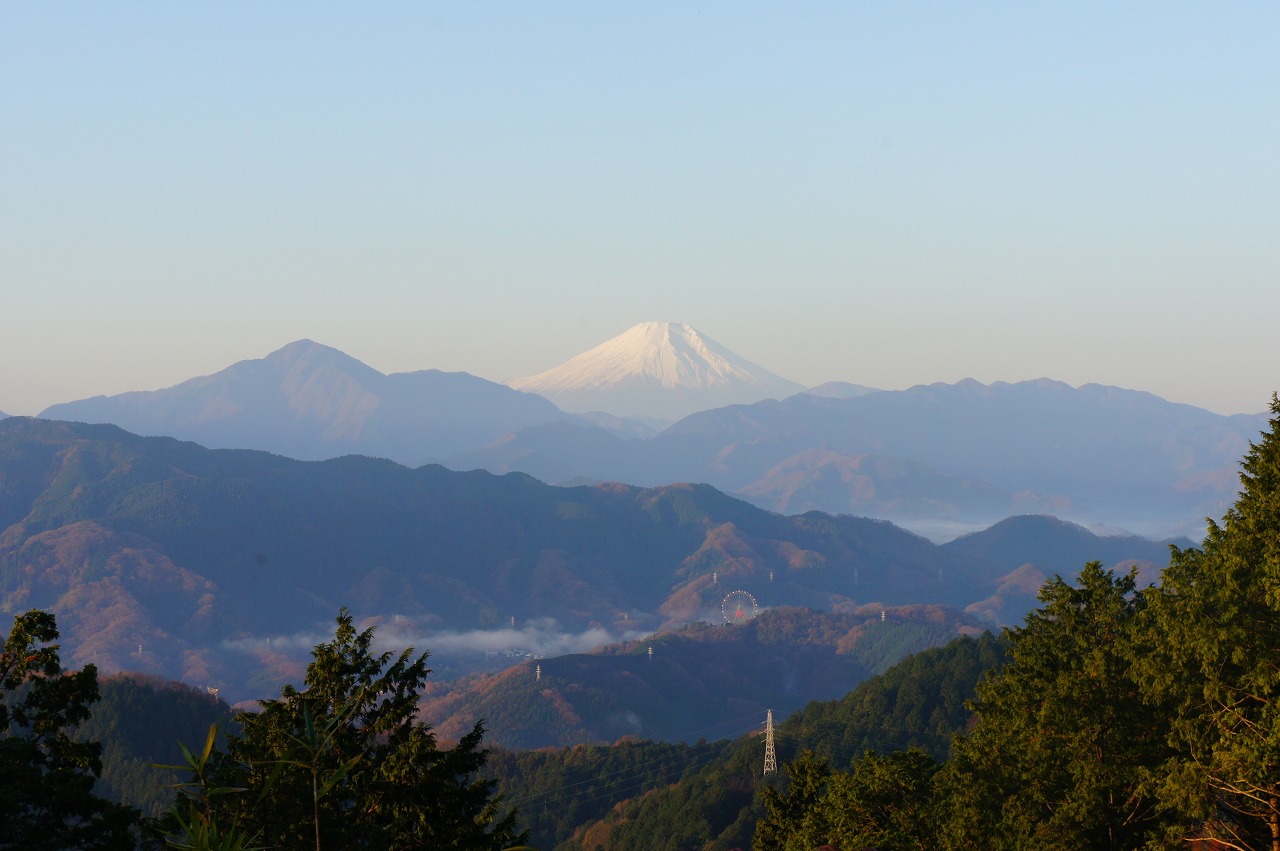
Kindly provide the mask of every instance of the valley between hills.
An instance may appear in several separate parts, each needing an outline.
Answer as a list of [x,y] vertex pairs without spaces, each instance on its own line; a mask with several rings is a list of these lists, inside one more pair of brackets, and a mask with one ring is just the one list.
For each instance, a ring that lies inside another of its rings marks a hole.
[[[798,606],[821,618],[888,609],[904,624],[925,610],[953,625],[929,640],[1018,622],[1045,579],[1098,559],[1154,579],[1172,541],[1185,545],[1234,495],[1235,464],[1262,417],[1223,417],[1134,391],[1053,383],[931,385],[893,393],[836,381],[807,391],[741,358],[686,324],[644,323],[558,367],[506,386],[468,375],[431,370],[385,375],[334,349],[307,340],[169,388],[54,405],[38,418],[0,419],[0,608],[11,613],[38,606],[58,614],[70,663],[174,678],[250,703],[300,675],[312,644],[344,606],[392,645],[429,648],[440,692],[431,701],[434,722],[448,729],[447,707],[492,716],[509,666],[576,655],[599,667],[640,642],[721,620],[720,600],[733,589],[752,593],[765,611]],[[556,732],[512,741],[564,744],[667,729],[655,721],[586,723],[594,715],[560,693]],[[838,696],[866,666],[804,699]],[[714,664],[737,671],[749,650],[723,651]],[[685,418],[663,422],[658,398],[670,398]],[[710,680],[712,663],[689,653],[690,671]],[[1164,530],[1151,540],[1122,530]],[[569,413],[528,389],[583,412]]]
[[765,511],[705,485],[552,487],[522,474],[462,473],[431,465],[415,469],[359,455],[311,463],[251,450],[213,450],[168,438],[142,438],[114,427],[11,417],[0,422],[0,578],[4,612],[41,608],[58,615],[68,663],[95,663],[102,671],[139,671],[217,688],[233,702],[267,696],[300,672],[308,651],[342,607],[379,628],[384,642],[432,650],[437,673],[447,678],[504,662],[498,649],[542,656],[675,630],[700,621],[720,622],[720,601],[731,589],[747,590],[766,609],[789,606],[846,614],[872,607],[942,606],[976,629],[1014,622],[1030,607],[1045,576],[1070,573],[1087,559],[1140,566],[1152,578],[1168,545],[1132,536],[1100,537],[1080,527],[1042,516],[1013,517],[982,532],[939,545],[881,520],[816,513],[788,516]]
[[[313,650],[343,612],[376,633],[379,652],[429,651],[432,670],[417,711],[443,744],[466,741],[483,724],[491,777],[541,848],[651,847],[673,811],[700,815],[679,827],[716,838],[690,847],[728,848],[748,841],[759,817],[757,735],[766,712],[775,712],[784,760],[810,747],[840,764],[871,748],[915,746],[943,760],[948,738],[972,721],[965,702],[1005,652],[991,634],[1021,621],[1055,577],[1073,577],[1090,561],[1149,585],[1204,516],[1218,517],[1235,494],[1238,459],[1265,419],[1219,416],[1131,390],[1052,383],[934,385],[893,392],[843,384],[692,412],[675,423],[600,410],[568,413],[545,398],[460,373],[381,374],[338,351],[303,340],[261,359],[167,389],[53,406],[39,418],[0,417],[0,612],[49,611],[57,617],[65,666],[95,665],[104,676],[104,710],[82,733],[108,743],[100,793],[159,815],[169,799],[155,790],[149,764],[177,758],[143,733],[124,737],[123,713],[184,738],[301,680]],[[698,381],[738,373],[729,354],[685,328],[643,327],[646,342],[685,347],[639,359],[692,370]],[[536,376],[566,399],[588,398],[553,373]],[[641,382],[645,394],[673,392],[697,408],[692,388]],[[768,373],[741,373],[762,386],[790,388]],[[615,366],[635,353],[605,345]],[[582,783],[593,791],[585,798],[564,791]],[[1167,530],[1151,539],[1123,529]],[[146,722],[158,710],[175,723]]]

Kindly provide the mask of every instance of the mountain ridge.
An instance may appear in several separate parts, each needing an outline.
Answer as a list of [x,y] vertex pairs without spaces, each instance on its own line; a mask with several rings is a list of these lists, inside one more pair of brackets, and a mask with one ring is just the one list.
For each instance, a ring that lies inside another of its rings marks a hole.
[[817,391],[699,411],[656,432],[634,420],[603,414],[569,415],[544,398],[461,373],[428,370],[384,375],[337,350],[303,339],[270,354],[160,391],[135,392],[51,406],[41,416],[118,424],[138,434],[165,434],[217,448],[253,448],[311,461],[361,453],[412,466],[439,461],[455,468],[527,473],[551,483],[628,482],[646,487],[682,481],[704,481],[770,510],[798,513],[810,510],[882,517],[942,541],[1016,513],[1048,513],[1091,526],[1126,527],[1150,536],[1198,533],[1202,517],[1219,517],[1236,492],[1238,459],[1266,423],[1263,414],[1224,416],[1138,391],[1091,383],[1077,388],[1052,379],[984,384],[972,379],[886,392],[834,381]]
[[[254,450],[212,450],[166,437],[141,437],[110,426],[11,417],[0,422],[0,612],[42,608],[58,615],[67,661],[78,665],[95,662],[102,671],[139,670],[223,689],[232,700],[273,693],[279,681],[299,674],[315,633],[344,605],[410,644],[444,646],[444,635],[473,650],[486,642],[508,648],[539,639],[539,630],[579,642],[597,635],[660,631],[700,619],[720,620],[720,602],[730,590],[747,590],[767,607],[789,605],[828,611],[839,605],[936,603],[962,609],[979,602],[992,623],[1020,618],[1017,597],[995,597],[1005,576],[1026,561],[1048,561],[1026,541],[1006,555],[976,557],[949,551],[885,521],[810,513],[785,518],[703,485],[551,487],[523,474],[460,473],[432,464],[415,469],[360,455],[309,463]],[[1167,559],[1166,545],[1135,542],[1125,558]]]
[[508,386],[541,394],[567,410],[583,411],[599,410],[621,416],[644,415],[677,419],[698,410],[789,395],[803,390],[802,385],[781,377],[737,355],[686,323],[648,322],[635,325],[626,331],[539,374],[508,380]]
[[242,360],[214,374],[197,377],[157,391],[137,391],[52,405],[38,415],[45,419],[112,423],[137,434],[173,436],[212,448],[251,448],[310,461],[353,453],[377,455],[415,466],[498,438],[517,428],[573,419],[545,399],[467,374],[429,370],[384,374],[338,350],[309,340],[298,340],[259,359]]
[[910,653],[942,644],[960,635],[978,635],[985,629],[980,619],[938,606],[883,606],[876,604],[825,612],[785,607],[766,610],[745,624],[692,624],[663,634],[601,647],[587,653],[525,661],[502,671],[429,684],[420,708],[421,717],[446,739],[458,739],[483,718],[491,745],[523,749],[611,742],[627,736],[663,741],[734,737],[755,729],[769,707],[781,718],[813,701],[837,698]]
[[[1148,535],[1196,534],[1204,516],[1219,517],[1235,495],[1239,457],[1267,422],[1264,414],[1223,416],[1146,393],[1094,384],[1076,388],[1052,379],[984,385],[971,379],[955,384],[919,385],[906,391],[879,391],[841,399],[804,394],[694,413],[646,441],[626,446],[603,435],[558,439],[536,428],[519,431],[496,446],[463,454],[453,461],[494,470],[556,471],[581,480],[623,480],[646,485],[657,481],[700,480],[774,510],[801,511],[809,509],[883,517],[942,539],[985,526],[1013,513],[1050,513],[1088,525],[1128,526]],[[917,482],[893,477],[908,470]]]

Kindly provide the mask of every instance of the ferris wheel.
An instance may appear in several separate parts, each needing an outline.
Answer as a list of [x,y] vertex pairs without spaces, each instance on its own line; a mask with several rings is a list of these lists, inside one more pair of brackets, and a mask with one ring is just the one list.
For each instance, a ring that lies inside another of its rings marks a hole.
[[758,604],[753,595],[743,590],[735,590],[726,595],[722,602],[722,614],[725,622],[729,624],[742,624],[748,622],[756,617],[759,611]]

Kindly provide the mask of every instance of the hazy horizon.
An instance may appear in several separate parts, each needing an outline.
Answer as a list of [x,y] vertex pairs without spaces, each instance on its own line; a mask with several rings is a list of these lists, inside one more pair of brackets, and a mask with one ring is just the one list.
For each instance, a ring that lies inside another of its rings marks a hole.
[[[301,342],[308,338],[303,338],[302,340],[292,341],[270,352],[265,352],[258,356],[241,358],[234,362],[226,364],[223,368],[213,370],[209,373],[189,376],[174,384],[151,388],[134,388],[123,392],[127,393],[136,391],[147,392],[169,389],[192,379],[201,378],[211,374],[217,373],[229,368],[240,362],[259,360],[286,346]],[[907,390],[914,387],[940,383],[945,384],[956,384],[968,381],[977,381],[971,376],[965,376],[954,381],[942,382],[920,382],[916,384],[893,388],[879,387],[873,389],[882,390]],[[1014,384],[1028,381],[1032,382],[1045,380],[1060,381],[1052,376],[1037,376],[1032,378],[1020,379],[1013,381],[1006,381],[1002,379],[995,379],[980,383],[987,386],[1003,383]],[[13,416],[36,416],[47,408],[64,402],[81,401],[68,399],[53,403],[38,410],[29,412],[20,412],[7,410],[0,408],[3,413]],[[1214,411],[1225,415],[1238,414],[1255,414],[1265,412],[1265,407],[1255,411]],[[1077,385],[1066,382],[1077,389],[1089,384],[1109,386],[1118,386],[1116,385],[1107,385],[1103,382],[1081,382]],[[348,352],[343,353],[358,361],[365,362],[360,358],[355,356]],[[1120,388],[1123,389],[1150,392],[1138,387]],[[501,379],[488,378],[497,383],[506,383]],[[804,389],[814,389],[820,385],[809,385]],[[327,345],[321,340],[312,340],[311,342]],[[1172,399],[1166,399],[1171,402],[1179,402],[1182,400]],[[832,382],[844,381],[844,379],[831,379]],[[420,369],[434,369],[434,367],[425,366]],[[386,374],[391,374],[390,371],[377,370]],[[110,394],[92,394],[96,395],[118,395],[114,393]],[[561,408],[569,412],[574,412],[569,408]],[[400,372],[410,372],[415,370],[400,370]],[[467,370],[457,370],[454,372],[467,372]],[[1212,410],[1206,406],[1196,406]],[[366,362],[366,366],[373,366]],[[531,390],[526,392],[536,392]]]
[[1187,3],[953,6],[942,4],[649,4],[639,7],[550,4],[326,6],[234,2],[213,7],[7,4],[0,12],[0,142],[0,269],[10,321],[0,339],[0,411],[21,416],[85,397],[164,388],[309,337],[388,373],[436,368],[500,381],[545,370],[644,321],[685,321],[744,358],[806,387],[837,380],[890,389],[972,378],[984,383],[1042,378],[1127,387],[1225,414],[1261,412],[1280,383],[1280,339],[1271,326],[1279,305],[1280,115],[1272,107],[1280,6],[1255,2],[1209,7]]

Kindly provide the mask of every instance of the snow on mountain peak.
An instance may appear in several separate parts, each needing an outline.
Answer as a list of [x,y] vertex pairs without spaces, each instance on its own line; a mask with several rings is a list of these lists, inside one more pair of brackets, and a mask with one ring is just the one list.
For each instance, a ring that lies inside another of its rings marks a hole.
[[567,410],[601,410],[623,416],[637,415],[678,418],[696,411],[728,404],[753,402],[766,398],[780,398],[802,390],[801,386],[778,376],[738,356],[685,323],[645,322],[545,372],[507,382],[512,388],[542,394]]

